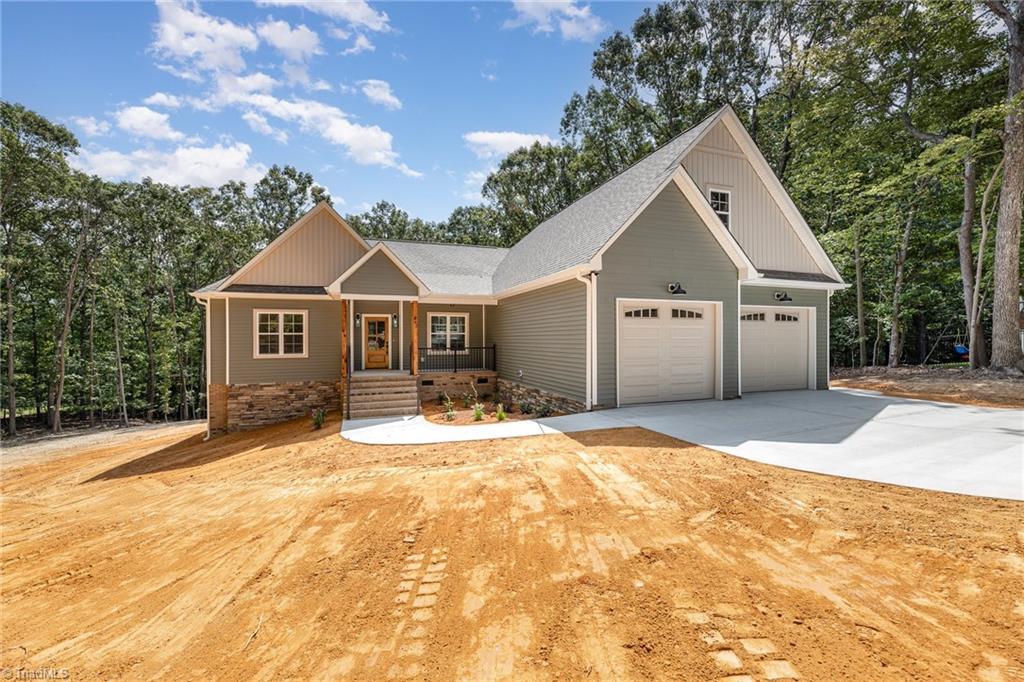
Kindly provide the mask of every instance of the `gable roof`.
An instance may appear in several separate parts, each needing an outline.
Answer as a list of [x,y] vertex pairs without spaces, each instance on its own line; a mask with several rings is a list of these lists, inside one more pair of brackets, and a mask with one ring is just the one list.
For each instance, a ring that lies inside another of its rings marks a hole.
[[379,243],[384,244],[421,279],[432,294],[463,295],[491,295],[493,272],[510,251],[506,248],[453,244],[392,240],[384,240]]
[[593,190],[535,228],[514,246],[495,272],[493,285],[496,292],[529,282],[590,261],[604,245],[629,220],[651,195],[665,184],[679,166],[683,156],[717,119],[720,112],[716,112],[694,127],[677,136],[661,147]]
[[326,288],[329,294],[341,294],[341,285],[375,257],[379,252],[387,257],[408,280],[414,285],[421,295],[427,293],[429,289],[420,277],[407,266],[384,242],[378,241],[359,259]]

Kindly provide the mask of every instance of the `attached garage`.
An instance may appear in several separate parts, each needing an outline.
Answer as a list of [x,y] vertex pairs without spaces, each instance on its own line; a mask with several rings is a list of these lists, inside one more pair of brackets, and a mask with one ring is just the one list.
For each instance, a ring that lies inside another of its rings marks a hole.
[[620,300],[617,307],[618,401],[619,405],[714,398],[720,393],[719,381],[720,373],[720,304],[713,302],[638,300]]
[[744,393],[815,388],[814,345],[815,314],[814,309],[783,306],[742,306],[740,314],[741,337],[741,388]]

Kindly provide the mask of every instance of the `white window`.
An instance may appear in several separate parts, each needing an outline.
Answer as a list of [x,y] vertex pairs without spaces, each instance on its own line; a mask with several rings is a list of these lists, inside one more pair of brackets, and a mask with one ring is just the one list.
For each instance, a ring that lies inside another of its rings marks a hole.
[[679,319],[702,319],[704,314],[700,311],[680,308],[672,308],[672,318]]
[[443,314],[431,313],[428,317],[429,348],[433,351],[441,351],[448,350],[466,352],[468,336],[468,315],[463,313],[451,313]]
[[254,326],[253,345],[253,354],[255,358],[300,357],[308,357],[308,312],[304,310],[271,310],[255,309],[253,313]]
[[658,308],[641,308],[639,309],[631,309],[625,311],[624,316],[628,318],[658,318]]
[[709,201],[714,211],[719,217],[728,230],[730,227],[731,195],[730,191],[712,189],[709,192]]

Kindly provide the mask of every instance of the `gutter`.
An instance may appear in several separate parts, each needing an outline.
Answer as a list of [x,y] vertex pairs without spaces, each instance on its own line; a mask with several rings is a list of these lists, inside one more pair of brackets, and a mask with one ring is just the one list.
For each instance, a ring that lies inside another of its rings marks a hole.
[[596,298],[597,272],[592,271],[584,275],[579,273],[575,275],[576,280],[582,282],[586,288],[586,358],[585,409],[591,412],[596,395]]

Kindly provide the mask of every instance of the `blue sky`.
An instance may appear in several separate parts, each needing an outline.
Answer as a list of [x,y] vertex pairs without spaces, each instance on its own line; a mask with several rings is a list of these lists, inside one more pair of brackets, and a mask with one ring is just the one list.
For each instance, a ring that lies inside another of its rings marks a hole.
[[477,202],[483,177],[510,149],[534,139],[557,139],[562,109],[572,92],[588,87],[592,52],[615,29],[627,30],[646,5],[639,3],[526,2],[390,3],[259,0],[255,3],[3,2],[1,94],[73,129],[83,145],[76,166],[112,179],[148,177],[177,184],[216,185],[231,179],[253,182],[270,164],[291,164],[310,173],[331,191],[341,212],[358,212],[379,199],[391,200],[415,216],[441,220],[457,205]]

